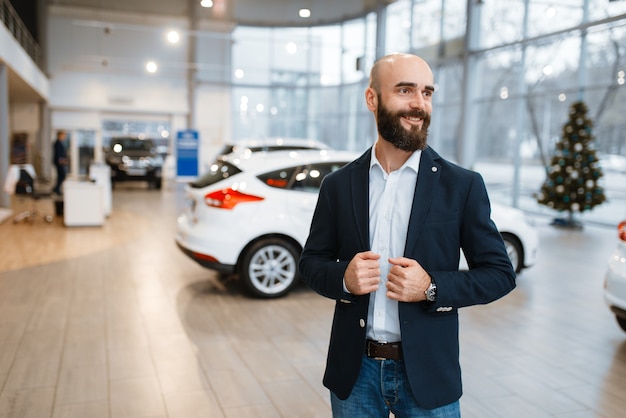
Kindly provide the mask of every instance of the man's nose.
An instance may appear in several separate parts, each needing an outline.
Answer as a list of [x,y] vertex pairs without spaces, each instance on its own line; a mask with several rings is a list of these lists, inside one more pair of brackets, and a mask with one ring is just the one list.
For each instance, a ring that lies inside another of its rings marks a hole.
[[411,98],[410,103],[409,103],[412,108],[418,109],[425,110],[425,102],[423,96],[420,94],[416,94]]

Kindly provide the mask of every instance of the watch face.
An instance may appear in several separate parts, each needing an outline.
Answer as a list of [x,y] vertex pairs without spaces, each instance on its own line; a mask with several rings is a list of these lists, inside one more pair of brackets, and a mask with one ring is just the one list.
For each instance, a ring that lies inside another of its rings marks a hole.
[[434,301],[436,296],[436,287],[435,285],[431,283],[431,284],[427,290],[426,293],[426,297],[428,301]]

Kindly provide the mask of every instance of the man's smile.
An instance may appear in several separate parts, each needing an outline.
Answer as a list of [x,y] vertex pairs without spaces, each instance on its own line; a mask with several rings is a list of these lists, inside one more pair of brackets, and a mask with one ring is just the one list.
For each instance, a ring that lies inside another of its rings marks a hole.
[[402,116],[402,119],[410,125],[413,126],[417,126],[421,127],[423,124],[423,118],[415,116]]

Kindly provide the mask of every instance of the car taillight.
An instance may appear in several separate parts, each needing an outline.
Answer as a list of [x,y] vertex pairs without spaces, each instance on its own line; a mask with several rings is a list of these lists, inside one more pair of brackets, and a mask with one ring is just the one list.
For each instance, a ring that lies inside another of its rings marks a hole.
[[621,241],[626,242],[626,219],[618,224],[618,236]]
[[233,209],[237,204],[241,203],[261,201],[265,198],[240,192],[231,188],[227,189],[224,189],[210,193],[205,196],[205,202],[208,206],[223,209]]

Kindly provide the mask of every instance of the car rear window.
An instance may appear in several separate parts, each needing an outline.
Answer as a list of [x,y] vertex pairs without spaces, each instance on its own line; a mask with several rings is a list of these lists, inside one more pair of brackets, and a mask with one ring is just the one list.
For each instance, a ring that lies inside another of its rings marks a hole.
[[218,153],[217,155],[220,156],[226,155],[234,151],[234,145],[232,144],[225,144]]
[[344,166],[348,162],[326,162],[321,163],[292,167],[273,171],[259,175],[257,178],[269,186],[277,188],[301,191],[314,192],[318,192],[323,178],[328,174]]
[[252,152],[271,152],[276,151],[297,150],[305,150],[318,149],[315,147],[308,146],[290,145],[275,145],[270,146],[253,146],[245,147]]
[[241,170],[235,166],[225,161],[218,160],[212,164],[208,172],[189,184],[192,188],[203,188],[214,184],[241,172]]

